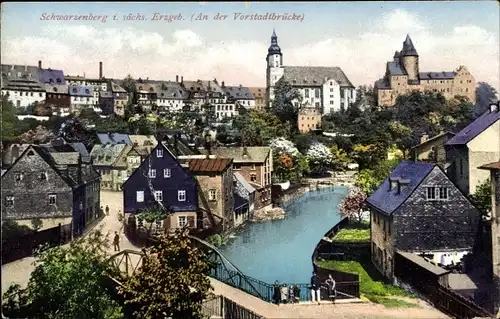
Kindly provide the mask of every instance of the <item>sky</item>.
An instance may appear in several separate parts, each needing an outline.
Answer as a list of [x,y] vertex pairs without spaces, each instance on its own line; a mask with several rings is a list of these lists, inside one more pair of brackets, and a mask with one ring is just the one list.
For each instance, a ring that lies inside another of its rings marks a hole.
[[[270,44],[270,37],[274,28],[282,51],[284,66],[339,66],[355,86],[372,84],[384,75],[386,62],[392,60],[395,50],[400,50],[407,34],[410,35],[419,54],[420,71],[452,71],[465,64],[478,81],[487,82],[498,90],[500,86],[499,44],[499,4],[495,1],[428,2],[258,2],[126,3],[87,2],[57,3],[2,3],[1,54],[3,64],[36,65],[41,59],[44,68],[61,69],[68,75],[98,76],[99,61],[103,62],[104,77],[123,78],[129,74],[136,78],[163,80],[175,80],[176,75],[183,76],[185,80],[214,79],[225,81],[226,85],[265,86],[267,48]],[[294,14],[301,19],[293,21],[243,21],[234,18],[238,13],[242,15],[271,13],[278,14]],[[106,20],[84,21],[65,21],[43,20],[52,15],[82,15],[107,16]],[[183,18],[175,21],[151,21],[155,13]],[[145,20],[123,20],[128,15],[134,16],[141,15]],[[216,14],[227,15],[226,20],[214,20]],[[209,20],[195,20],[200,15],[206,15]]]

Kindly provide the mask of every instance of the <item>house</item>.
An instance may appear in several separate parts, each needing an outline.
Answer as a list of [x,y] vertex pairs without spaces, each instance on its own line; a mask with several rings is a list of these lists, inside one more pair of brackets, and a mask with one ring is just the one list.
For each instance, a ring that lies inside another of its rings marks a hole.
[[[481,166],[480,169],[489,170],[490,172],[490,178],[492,190],[492,206],[491,217],[492,251],[492,266],[494,278],[497,280],[500,280],[500,160],[499,161]],[[499,282],[499,296],[500,294],[500,281]]]
[[265,109],[267,104],[266,99],[266,88],[264,87],[249,87],[250,92],[253,96],[255,101],[255,109],[259,110],[263,110]]
[[112,92],[104,91],[100,91],[99,94],[99,107],[101,108],[103,116],[104,115],[109,115],[114,113],[114,99],[113,94]]
[[447,163],[447,172],[451,180],[467,195],[475,193],[477,186],[486,181],[489,176],[487,171],[479,169],[480,166],[497,161],[500,157],[500,103],[498,102],[490,105],[490,109],[459,132],[452,138],[445,143],[445,147]]
[[317,130],[321,129],[321,113],[319,109],[313,107],[307,102],[299,111],[297,124],[300,132],[302,133],[306,133]]
[[42,68],[42,61],[38,61],[38,76],[39,82],[45,84],[64,85],[65,83],[65,78],[63,70],[56,70],[49,68]]
[[98,144],[93,147],[90,155],[92,159],[93,167],[102,175],[101,184],[101,189],[105,190],[122,191],[122,184],[127,180],[128,176],[127,170],[128,166],[127,157],[128,153],[133,147],[125,144],[105,144],[107,145]]
[[451,182],[443,170],[435,164],[419,162],[402,161],[391,174],[366,201],[371,212],[371,253],[372,261],[378,270],[389,279],[393,279],[394,269],[394,257],[397,252],[410,253],[427,257],[437,263],[447,265],[453,262],[457,263],[471,250],[474,245],[480,222],[480,214],[465,195]]
[[195,177],[198,182],[198,193],[200,206],[201,206],[212,214],[218,215],[223,221],[223,231],[231,229],[235,227],[235,217],[233,211],[233,204],[234,200],[233,193],[233,174],[232,159],[220,158],[199,158],[197,159],[190,159],[188,163],[189,171]]
[[[242,223],[249,219],[255,208],[255,200],[256,192],[255,188],[251,186],[239,172],[233,172],[233,180],[235,193],[238,197],[235,196],[235,204],[238,207],[235,210],[235,227]],[[243,202],[238,198],[240,198],[246,202],[248,207],[247,207],[245,212],[245,208],[241,209],[243,207],[236,204]]]
[[1,95],[7,95],[9,100],[18,108],[25,108],[37,102],[41,102],[45,100],[45,89],[39,81],[38,68],[34,66],[18,65],[6,65],[2,64],[1,66],[2,72]]
[[[185,227],[186,226],[192,229],[203,228],[203,214],[199,209],[197,180],[193,177],[191,173],[178,162],[176,156],[160,141],[151,153],[132,174],[124,184],[123,192],[124,208],[125,218],[136,217],[141,212],[152,209],[158,209],[168,214],[163,222],[161,220],[162,227],[168,230]],[[136,219],[137,225],[141,227],[141,221]]]
[[174,112],[178,112],[182,111],[185,105],[184,100],[188,99],[189,95],[188,91],[184,89],[178,81],[178,75],[176,83],[170,81],[159,83],[155,86],[158,92],[157,99],[157,103],[160,113]]
[[153,135],[129,135],[129,138],[133,146],[145,147],[149,147],[151,149],[155,147],[158,143],[157,138]]
[[45,104],[56,107],[56,108],[69,109],[71,105],[71,100],[70,98],[68,85],[64,84],[57,84],[46,83],[44,86],[46,94]]
[[157,103],[158,92],[157,91],[157,85],[146,80],[138,79],[136,85],[136,89],[137,103],[140,105],[149,109],[153,106],[152,105]]
[[42,221],[42,230],[62,225],[72,229],[74,235],[80,234],[90,223],[98,217],[100,205],[100,175],[94,170],[89,162],[82,161],[81,155],[76,152],[52,152],[41,146],[30,145],[15,162],[2,176],[2,220],[13,220],[22,225],[31,226],[33,220],[38,219]]
[[127,91],[123,88],[117,84],[111,81],[109,84],[108,88],[112,94],[113,100],[113,110],[114,114],[115,114],[122,117],[125,115],[125,109],[128,103],[129,99],[129,97]]
[[130,139],[128,134],[118,133],[97,133],[97,137],[99,141],[99,143],[104,145],[109,144],[120,144],[133,145],[132,141]]
[[444,167],[446,160],[446,154],[444,144],[451,138],[456,135],[451,132],[443,132],[431,138],[427,135],[423,135],[420,139],[420,144],[414,146],[410,149],[411,157],[415,161],[422,161],[431,162],[440,165]]
[[255,108],[255,100],[253,95],[249,89],[248,87],[244,87],[240,84],[239,86],[223,86],[222,88],[229,97],[247,109],[251,109]]
[[96,102],[93,93],[93,88],[90,86],[78,86],[74,85],[69,87],[69,92],[71,103],[70,109],[72,113],[79,114],[82,109],[87,108],[93,107]]
[[244,177],[246,181],[256,189],[255,210],[271,204],[271,178],[273,169],[272,164],[272,150],[268,147],[218,147],[211,149],[211,153],[215,156],[225,158],[233,158],[233,170],[239,173]]

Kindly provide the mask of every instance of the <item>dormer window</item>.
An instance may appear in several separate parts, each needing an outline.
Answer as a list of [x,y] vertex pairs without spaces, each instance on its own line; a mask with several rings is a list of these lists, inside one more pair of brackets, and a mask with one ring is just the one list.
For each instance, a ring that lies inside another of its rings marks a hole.
[[62,82],[60,78],[57,78],[56,81],[59,85],[61,82]]
[[22,181],[24,177],[24,175],[21,171],[20,173],[16,173],[15,176],[15,180],[18,181]]
[[154,90],[151,86],[149,90],[151,92],[153,92]]
[[19,77],[21,77],[22,73],[20,72],[18,72],[17,75]]
[[72,91],[73,93],[77,93],[77,88],[73,88]]
[[85,89],[85,91],[88,95],[90,92],[90,90],[89,89]]
[[49,80],[50,85],[51,84],[53,83],[53,79],[51,77]]
[[40,172],[39,179],[42,180],[47,180],[47,174],[46,172],[42,172],[41,174]]
[[54,92],[57,92],[57,88],[55,86],[53,89]]
[[139,90],[143,90],[143,87],[141,86],[139,86]]

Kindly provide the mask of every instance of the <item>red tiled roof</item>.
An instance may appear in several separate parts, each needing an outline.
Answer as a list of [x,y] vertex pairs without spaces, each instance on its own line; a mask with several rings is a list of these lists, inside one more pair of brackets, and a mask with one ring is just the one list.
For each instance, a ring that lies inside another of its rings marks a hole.
[[496,162],[483,165],[478,168],[482,169],[495,170],[500,170],[500,161],[498,162]]
[[222,158],[216,158],[214,159],[210,158],[203,159],[193,159],[189,160],[189,170],[193,172],[202,172],[221,173],[225,171],[232,162],[232,159]]

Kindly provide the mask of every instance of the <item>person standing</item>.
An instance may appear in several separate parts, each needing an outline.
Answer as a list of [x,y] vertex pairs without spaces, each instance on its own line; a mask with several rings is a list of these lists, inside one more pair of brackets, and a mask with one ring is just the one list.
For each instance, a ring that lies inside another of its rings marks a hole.
[[273,286],[273,299],[275,304],[278,305],[280,304],[281,294],[279,283],[277,280],[276,280]]
[[105,212],[106,210],[106,215],[109,215],[109,212],[110,210],[108,205],[106,205]]
[[321,282],[318,276],[317,276],[315,272],[313,272],[313,274],[311,278],[311,290],[312,302],[316,302],[317,300],[318,304],[320,304],[321,298],[320,294]]
[[291,304],[295,302],[294,285],[290,285],[288,289],[288,300],[290,304],[291,302]]
[[288,299],[288,288],[286,284],[284,282],[281,288],[281,302],[284,304],[286,304]]
[[115,231],[115,235],[113,241],[114,251],[120,251],[119,242],[119,235],[117,231]]
[[336,283],[331,274],[329,274],[329,278],[325,281],[326,286],[327,284],[328,291],[328,295],[331,301],[334,302],[335,302],[336,292]]

